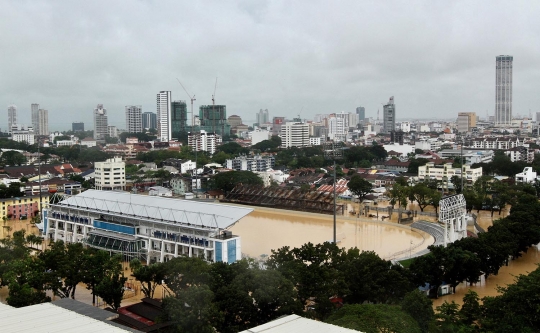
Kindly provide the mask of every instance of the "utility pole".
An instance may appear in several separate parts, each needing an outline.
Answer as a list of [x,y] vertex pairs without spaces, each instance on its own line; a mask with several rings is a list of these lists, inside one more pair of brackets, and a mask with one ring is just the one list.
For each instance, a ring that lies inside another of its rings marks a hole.
[[333,183],[333,243],[337,244],[336,207],[336,181],[337,183],[336,174],[336,159],[341,159],[343,156],[342,142],[326,141],[324,145],[324,152],[325,158],[333,160],[333,178],[334,176]]

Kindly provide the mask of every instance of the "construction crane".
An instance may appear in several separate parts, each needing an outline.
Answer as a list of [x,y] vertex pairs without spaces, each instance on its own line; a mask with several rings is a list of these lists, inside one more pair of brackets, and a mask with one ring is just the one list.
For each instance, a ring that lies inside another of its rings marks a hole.
[[200,136],[200,132],[196,133],[195,128],[195,123],[193,111],[193,102],[196,100],[195,95],[191,96],[178,78],[177,79],[177,80],[184,90],[190,99],[191,103],[191,111],[192,125],[191,129],[192,135],[195,139],[195,183],[196,189],[195,193],[197,199],[198,197],[198,181],[197,176],[198,172],[197,167],[197,154],[199,147]]
[[[217,86],[217,80],[218,78],[216,76],[214,92],[212,95],[212,116],[213,132],[216,133],[216,123],[215,104],[215,97]],[[224,128],[222,128],[222,132],[221,134],[223,137],[224,133]],[[220,113],[220,119],[221,117],[221,111]],[[224,127],[224,124],[222,124],[223,125]],[[223,123],[223,121],[221,122]]]

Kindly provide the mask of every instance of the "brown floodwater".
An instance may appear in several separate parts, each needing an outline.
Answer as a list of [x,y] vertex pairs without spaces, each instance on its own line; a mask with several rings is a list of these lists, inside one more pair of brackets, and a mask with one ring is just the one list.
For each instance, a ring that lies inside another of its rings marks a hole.
[[[315,244],[333,240],[333,216],[327,215],[263,208],[256,208],[253,212],[242,219],[231,228],[234,234],[241,236],[243,254],[250,257],[257,258],[263,255],[270,255],[272,249],[277,249],[284,246],[299,247],[308,242]],[[358,219],[351,217],[337,217],[337,238],[339,247],[350,248],[357,247],[362,250],[375,252],[385,259],[391,259],[399,257],[406,257],[412,253],[425,249],[434,242],[433,238],[424,232],[412,230],[410,227],[398,225],[392,222],[384,222],[367,219]]]

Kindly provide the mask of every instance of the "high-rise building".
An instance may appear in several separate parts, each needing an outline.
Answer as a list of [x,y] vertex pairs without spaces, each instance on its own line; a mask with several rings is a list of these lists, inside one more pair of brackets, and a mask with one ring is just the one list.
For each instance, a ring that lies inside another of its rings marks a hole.
[[474,112],[460,112],[458,113],[457,124],[457,128],[459,133],[465,133],[470,131],[472,127],[476,127],[476,113]]
[[365,119],[365,107],[357,107],[356,109],[356,113],[358,116],[358,121],[361,122]]
[[282,147],[286,148],[295,147],[302,147],[309,146],[310,142],[309,137],[309,124],[300,122],[286,122],[281,128],[281,133]]
[[158,139],[161,141],[169,141],[171,138],[171,125],[170,121],[171,109],[171,91],[160,91],[157,95],[157,113]]
[[349,125],[348,124],[349,119],[349,115],[342,112],[337,114],[332,114],[328,119],[328,135],[331,140],[342,142],[346,141],[348,130]]
[[187,133],[187,120],[188,118],[186,101],[180,100],[171,102],[171,105],[171,135],[177,138],[180,133]]
[[220,136],[213,133],[209,133],[203,129],[199,131],[193,132],[188,133],[188,144],[192,149],[194,151],[205,151],[211,154],[214,154],[216,150],[217,144],[221,143],[222,140]]
[[73,122],[72,125],[72,131],[75,132],[80,131],[84,131],[84,122]]
[[104,141],[108,133],[108,123],[107,112],[105,108],[103,108],[103,104],[98,104],[94,111],[94,139],[98,141]]
[[495,125],[498,126],[510,125],[512,118],[512,83],[513,61],[513,56],[503,55],[496,57],[496,94],[495,117]]
[[268,109],[260,109],[260,110],[256,115],[256,125],[259,126],[262,124],[270,122],[269,116]]
[[142,125],[143,129],[157,129],[157,120],[156,113],[150,112],[143,112],[142,115]]
[[210,133],[215,133],[219,134],[223,137],[228,137],[230,134],[230,126],[227,122],[226,107],[225,105],[203,105],[199,107],[199,116],[201,123],[201,129],[206,131]]
[[125,107],[126,124],[126,128],[128,133],[138,133],[142,132],[143,127],[142,126],[142,107],[139,105],[130,105]]
[[381,130],[382,133],[390,134],[393,131],[395,131],[395,122],[396,118],[395,115],[395,111],[394,96],[392,96],[389,100],[388,104],[384,105],[383,108],[383,126]]
[[32,103],[31,106],[31,114],[32,126],[34,129],[35,133],[39,135],[39,104],[36,103]]
[[9,105],[8,108],[8,132],[11,133],[12,133],[12,127],[15,125],[17,125],[17,106],[15,105]]
[[272,126],[272,135],[275,136],[280,135],[281,133],[282,126],[284,125],[285,121],[285,117],[273,117]]
[[41,136],[49,135],[48,118],[48,110],[43,109],[39,109],[38,112],[38,130],[33,130],[39,135],[43,135]]

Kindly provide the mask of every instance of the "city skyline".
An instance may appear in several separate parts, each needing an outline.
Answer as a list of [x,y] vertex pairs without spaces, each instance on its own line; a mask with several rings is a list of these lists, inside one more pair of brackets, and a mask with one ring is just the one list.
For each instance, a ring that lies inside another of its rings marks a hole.
[[[171,100],[190,100],[176,78],[196,97],[194,109],[211,104],[217,76],[216,104],[227,105],[228,113],[239,115],[249,124],[256,121],[255,114],[259,109],[268,109],[272,116],[300,115],[308,120],[316,114],[352,112],[359,106],[365,107],[366,117],[374,117],[392,94],[399,100],[399,119],[422,118],[455,118],[459,112],[475,112],[482,117],[495,114],[495,70],[492,58],[506,53],[514,57],[512,115],[538,113],[539,98],[534,90],[540,79],[540,70],[535,67],[540,51],[534,42],[540,26],[534,15],[539,4],[527,2],[464,2],[365,3],[346,1],[338,4],[319,2],[230,2],[224,3],[202,2],[188,6],[177,2],[135,2],[127,8],[121,2],[63,3],[40,1],[38,5],[21,2],[2,2],[0,26],[11,33],[3,36],[1,43],[5,51],[1,56],[0,103],[5,111],[10,104],[18,105],[18,123],[31,124],[31,103],[38,103],[48,109],[50,130],[69,129],[73,120],[92,124],[92,111],[99,102],[107,105],[110,124],[125,129],[125,105],[141,105],[144,111],[156,112],[155,93],[161,91],[171,91]],[[1,117],[0,128],[7,128],[7,117]],[[162,35],[163,30],[172,32],[169,37]],[[185,19],[177,20],[180,11]],[[214,18],[209,25],[205,17]],[[503,18],[509,25],[499,24]],[[133,19],[141,24],[134,27]],[[138,52],[124,52],[135,48]]]

